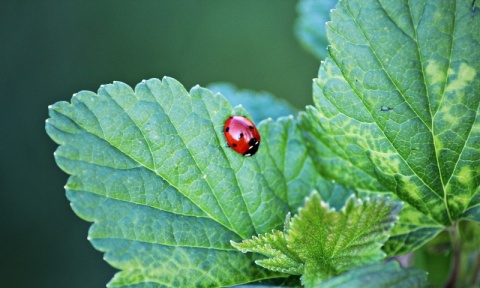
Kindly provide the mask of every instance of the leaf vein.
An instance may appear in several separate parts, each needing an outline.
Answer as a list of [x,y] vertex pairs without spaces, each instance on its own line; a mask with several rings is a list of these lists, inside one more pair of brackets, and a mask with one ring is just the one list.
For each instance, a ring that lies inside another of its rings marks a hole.
[[[127,157],[133,161],[137,163],[146,169],[152,172],[160,177],[170,185],[178,191],[193,203],[196,203],[189,196],[181,192],[181,190],[176,186],[169,182],[167,179],[157,172],[146,166],[142,163],[133,158],[124,151],[120,149],[121,148],[115,146],[107,140],[100,137],[86,128],[82,126],[77,122],[73,119],[68,116],[68,115],[61,113],[58,110],[57,112],[61,114],[75,123],[81,128],[88,133],[89,133],[105,141],[115,148]],[[224,223],[216,221],[218,223],[223,226],[229,230],[238,234],[236,231],[232,230],[232,228],[227,226],[226,227]],[[209,211],[204,210],[202,207],[196,206],[207,215],[209,215],[213,220],[214,218],[210,215]]]

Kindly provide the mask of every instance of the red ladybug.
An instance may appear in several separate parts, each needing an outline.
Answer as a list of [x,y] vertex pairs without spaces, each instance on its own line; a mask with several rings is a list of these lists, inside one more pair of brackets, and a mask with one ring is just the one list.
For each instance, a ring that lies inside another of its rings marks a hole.
[[230,147],[235,151],[245,156],[251,156],[255,154],[258,150],[261,138],[259,133],[253,122],[245,117],[241,116],[230,116],[226,121],[224,127],[224,134],[229,147]]

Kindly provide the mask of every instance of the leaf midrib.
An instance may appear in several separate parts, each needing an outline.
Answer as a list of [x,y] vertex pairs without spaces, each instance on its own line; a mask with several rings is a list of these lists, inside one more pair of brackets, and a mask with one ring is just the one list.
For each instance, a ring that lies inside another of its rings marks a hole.
[[[254,223],[250,209],[250,208],[245,200],[243,191],[242,186],[232,166],[230,161],[228,161],[228,158],[224,149],[219,149],[223,152],[224,158],[228,164],[230,170],[234,176],[237,185],[235,186],[237,187],[243,202],[244,206],[246,209],[250,218],[250,224],[251,222],[253,229],[254,227],[255,234],[258,234],[257,228],[254,224]],[[213,125],[211,127],[214,132],[215,130],[214,134],[218,143],[221,143],[221,139],[216,132],[217,131],[214,126],[212,121],[208,121]],[[202,100],[201,102],[210,119],[212,119],[212,115],[211,115],[209,110],[205,105],[202,97],[201,96]],[[236,233],[244,239],[248,237],[245,235],[240,235],[237,231]],[[222,129],[222,134],[223,132],[223,127]],[[215,93],[213,96],[215,97]],[[213,189],[212,192],[213,194]]]
[[[439,156],[439,151],[436,144],[435,137],[435,116],[438,110],[434,112],[432,110],[432,106],[430,102],[430,90],[428,87],[425,76],[426,75],[422,59],[422,54],[420,50],[418,38],[417,28],[414,24],[413,19],[413,13],[411,9],[410,1],[408,1],[409,12],[411,22],[415,35],[415,39],[418,57],[420,59],[423,82],[425,88],[428,104],[432,127],[431,132],[432,136],[432,140],[435,152],[435,157],[436,165],[438,169],[439,177],[442,187],[443,199],[444,205],[450,222],[452,222],[452,219],[449,207],[447,203],[447,199],[446,186],[443,181],[442,170],[440,167]],[[450,68],[451,64],[451,56],[453,53],[453,33],[451,33],[450,50],[449,48],[450,53],[448,59],[448,65],[447,72]],[[444,96],[448,75],[448,73],[446,73],[444,84],[441,95],[441,97],[438,102],[440,108],[440,103],[442,103]],[[454,17],[454,21],[452,31],[455,31],[456,23],[456,17]],[[455,9],[456,12],[456,6]],[[458,164],[458,158],[457,161]]]

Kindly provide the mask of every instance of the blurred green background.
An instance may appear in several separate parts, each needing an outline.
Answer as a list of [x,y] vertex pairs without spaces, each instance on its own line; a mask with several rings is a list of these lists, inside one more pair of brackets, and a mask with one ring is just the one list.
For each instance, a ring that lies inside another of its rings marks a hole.
[[57,146],[45,134],[44,122],[47,117],[47,106],[61,100],[69,101],[72,94],[81,90],[96,90],[102,84],[118,80],[133,86],[143,79],[171,76],[182,82],[188,90],[196,84],[204,86],[217,81],[231,82],[241,88],[267,91],[288,100],[300,109],[311,102],[311,84],[319,66],[319,62],[302,49],[293,33],[296,1],[263,0],[145,1],[53,1],[1,0],[0,5],[0,130],[1,139],[0,208],[1,225],[0,246],[0,287],[104,287],[116,271],[102,260],[102,254],[94,249],[87,240],[87,231],[90,224],[78,218],[70,208],[63,189],[68,177],[54,163],[53,153]]

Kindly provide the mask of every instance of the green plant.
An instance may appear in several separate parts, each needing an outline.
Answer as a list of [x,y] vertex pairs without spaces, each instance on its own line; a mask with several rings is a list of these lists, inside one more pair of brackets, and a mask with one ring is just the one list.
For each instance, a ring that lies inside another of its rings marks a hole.
[[[295,285],[337,287],[358,286],[366,282],[375,287],[421,287],[427,285],[427,275],[418,268],[430,271],[437,269],[427,259],[431,253],[451,253],[449,277],[429,278],[434,285],[478,285],[480,200],[480,76],[480,22],[469,1],[363,1],[347,0],[338,3],[325,28],[330,46],[313,85],[315,107],[309,107],[298,115],[263,121],[258,125],[262,138],[259,153],[247,159],[225,147],[222,129],[225,119],[233,114],[250,115],[242,106],[232,107],[225,97],[208,89],[194,86],[188,93],[180,83],[170,78],[144,80],[133,89],[120,82],[102,86],[97,93],[82,91],[73,96],[71,103],[60,102],[50,106],[46,129],[51,138],[60,145],[54,155],[58,165],[71,176],[65,187],[75,213],[92,223],[88,238],[111,265],[120,269],[108,286],[176,287],[236,285],[260,281],[265,285]],[[327,12],[314,1],[303,1],[299,4],[305,14],[296,29],[311,36],[318,32],[319,37],[302,37],[310,49],[318,49],[323,33],[310,14]],[[265,95],[262,111],[252,116],[275,111],[279,107],[290,113],[293,109],[281,101]],[[415,267],[404,269],[394,262],[382,263],[386,258],[413,253]],[[214,90],[238,92],[230,86],[215,85]],[[257,100],[245,98],[247,104]]]

